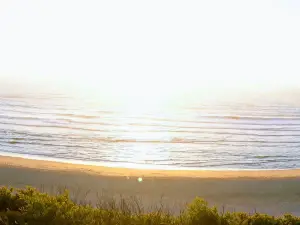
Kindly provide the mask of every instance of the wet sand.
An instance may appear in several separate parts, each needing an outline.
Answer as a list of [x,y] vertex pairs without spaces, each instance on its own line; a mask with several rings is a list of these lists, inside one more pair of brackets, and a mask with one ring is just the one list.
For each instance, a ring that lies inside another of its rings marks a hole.
[[[48,192],[55,192],[59,189],[66,187],[70,189],[72,197],[78,200],[85,199],[93,204],[97,203],[99,196],[122,196],[126,197],[133,196],[141,200],[143,204],[146,208],[163,201],[165,205],[175,212],[184,207],[185,203],[189,202],[197,196],[201,197],[208,201],[210,205],[215,205],[226,210],[233,211],[261,212],[276,215],[280,215],[286,213],[292,213],[296,215],[300,215],[300,169],[290,170],[244,171],[177,171],[128,169],[72,164],[39,160],[23,159],[24,158],[0,156],[0,185],[19,187],[30,185]],[[138,182],[138,178],[143,178],[142,182]]]

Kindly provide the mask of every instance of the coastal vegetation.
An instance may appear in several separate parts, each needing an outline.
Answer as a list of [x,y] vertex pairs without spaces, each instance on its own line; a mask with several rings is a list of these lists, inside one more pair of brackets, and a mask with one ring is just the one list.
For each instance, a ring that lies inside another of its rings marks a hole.
[[172,214],[164,209],[163,206],[158,207],[150,212],[145,212],[141,204],[136,201],[129,202],[124,200],[114,201],[110,201],[99,199],[99,204],[92,206],[87,203],[79,203],[75,200],[70,198],[68,189],[56,195],[52,195],[41,192],[36,189],[29,187],[22,189],[17,189],[6,187],[0,187],[0,225],[101,225],[196,225],[258,225],[262,224],[267,225],[300,225],[300,218],[292,215],[285,215],[278,217],[256,213],[252,214],[241,212],[225,212],[225,210],[219,210],[215,207],[209,207],[207,201],[197,198],[186,206],[185,210],[177,215]]

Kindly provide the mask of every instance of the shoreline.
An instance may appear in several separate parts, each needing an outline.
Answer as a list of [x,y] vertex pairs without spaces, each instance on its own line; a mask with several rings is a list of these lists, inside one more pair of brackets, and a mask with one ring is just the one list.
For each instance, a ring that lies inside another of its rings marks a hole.
[[285,169],[263,170],[214,170],[196,169],[186,170],[174,169],[170,170],[166,169],[134,168],[128,168],[92,165],[71,163],[56,161],[41,159],[33,159],[17,156],[6,156],[0,155],[0,166],[6,166],[18,168],[23,168],[66,172],[83,172],[85,173],[103,176],[134,177],[144,177],[189,178],[210,178],[225,179],[248,178],[262,178],[266,179],[287,178],[300,178],[300,169]]
[[20,158],[24,159],[51,162],[63,163],[76,165],[80,165],[96,167],[114,168],[123,169],[140,170],[144,170],[167,171],[214,171],[218,172],[229,171],[237,171],[241,172],[244,171],[248,172],[263,171],[283,171],[300,170],[300,168],[285,168],[263,169],[256,169],[222,168],[215,168],[203,167],[199,168],[195,167],[181,167],[165,166],[163,167],[159,165],[141,165],[137,166],[131,163],[117,163],[117,165],[113,165],[116,163],[110,162],[103,162],[87,161],[67,159],[49,157],[45,156],[41,156],[22,154],[14,153],[0,152],[0,157],[5,157]]

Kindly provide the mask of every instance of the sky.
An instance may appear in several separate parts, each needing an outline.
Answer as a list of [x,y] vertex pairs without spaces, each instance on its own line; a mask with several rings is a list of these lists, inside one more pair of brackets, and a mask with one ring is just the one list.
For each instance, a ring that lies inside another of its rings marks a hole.
[[224,88],[231,90],[236,89],[263,90],[281,88],[300,88],[300,3],[296,0],[269,1],[265,0],[237,1],[198,1],[158,0],[146,1],[124,0],[99,1],[53,0],[49,1],[43,0],[11,0],[9,1],[0,1],[0,86],[10,87],[15,84],[15,87],[31,86],[43,88],[56,87],[84,92],[96,92],[100,95],[113,94],[133,96],[156,97],[192,91],[201,93],[216,92]]

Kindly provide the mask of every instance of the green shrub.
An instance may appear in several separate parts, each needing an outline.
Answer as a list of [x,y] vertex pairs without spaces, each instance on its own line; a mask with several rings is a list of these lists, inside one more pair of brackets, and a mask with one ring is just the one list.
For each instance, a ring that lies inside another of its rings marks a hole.
[[128,202],[121,200],[119,204],[112,202],[106,204],[102,201],[96,208],[86,205],[79,205],[70,200],[69,193],[66,191],[62,194],[55,196],[39,192],[36,189],[29,187],[25,189],[15,189],[4,187],[0,187],[0,225],[94,225],[300,225],[300,218],[290,215],[286,215],[278,218],[271,216],[257,213],[253,215],[245,213],[219,213],[217,208],[208,206],[207,202],[197,197],[192,203],[190,203],[187,207],[180,215],[174,216],[159,210],[149,213],[142,213],[142,206],[137,206],[137,202]]

